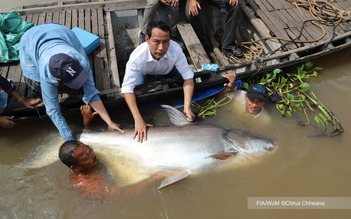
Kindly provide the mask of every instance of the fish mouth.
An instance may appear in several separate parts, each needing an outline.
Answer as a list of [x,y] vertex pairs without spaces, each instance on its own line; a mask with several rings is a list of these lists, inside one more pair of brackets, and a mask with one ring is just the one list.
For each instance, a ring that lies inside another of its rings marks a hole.
[[270,142],[270,144],[265,147],[265,150],[269,151],[273,151],[277,146],[278,145],[274,142]]

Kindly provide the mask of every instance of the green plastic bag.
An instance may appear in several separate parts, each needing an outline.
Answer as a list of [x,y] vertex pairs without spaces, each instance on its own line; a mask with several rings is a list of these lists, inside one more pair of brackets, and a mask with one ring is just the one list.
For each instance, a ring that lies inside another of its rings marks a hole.
[[24,32],[34,26],[36,24],[22,20],[21,16],[15,11],[5,14],[0,14],[0,63],[6,63],[19,60],[19,45],[20,39]]

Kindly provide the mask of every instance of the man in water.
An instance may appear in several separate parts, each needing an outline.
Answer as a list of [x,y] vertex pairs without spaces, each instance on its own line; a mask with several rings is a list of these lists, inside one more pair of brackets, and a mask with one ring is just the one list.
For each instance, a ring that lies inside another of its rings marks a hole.
[[119,198],[128,197],[135,195],[141,190],[147,186],[166,177],[166,172],[158,172],[145,180],[131,186],[126,189],[122,189],[115,185],[111,178],[109,182],[109,175],[104,167],[97,158],[92,148],[79,141],[73,140],[71,141],[67,141],[62,144],[59,151],[59,157],[62,162],[69,167],[74,188],[88,198],[101,198],[114,196]]
[[171,39],[171,31],[169,26],[163,21],[155,21],[149,27],[146,36],[146,42],[138,46],[131,54],[126,66],[125,74],[122,86],[121,91],[134,119],[135,127],[134,139],[137,135],[138,142],[142,142],[143,140],[147,140],[147,128],[153,126],[145,122],[139,110],[134,92],[135,86],[142,83],[144,79],[148,79],[144,76],[155,75],[169,76],[172,75],[181,75],[184,81],[183,83],[184,99],[184,112],[189,121],[194,121],[195,116],[191,109],[191,101],[194,90],[194,82],[193,78],[194,74],[188,65],[187,60],[180,46]]
[[[221,94],[221,96],[227,95],[232,99],[231,103],[219,111],[222,113],[218,113],[219,119],[229,123],[227,124],[236,124],[247,129],[252,129],[257,130],[266,129],[267,125],[271,125],[271,117],[264,108],[264,106],[268,98],[268,92],[266,88],[262,85],[258,84],[252,84],[247,91],[239,89],[234,91],[235,87],[234,83],[236,78],[236,74],[226,74],[222,76],[229,80],[229,83],[225,84],[226,88]],[[235,117],[232,116],[234,111]]]

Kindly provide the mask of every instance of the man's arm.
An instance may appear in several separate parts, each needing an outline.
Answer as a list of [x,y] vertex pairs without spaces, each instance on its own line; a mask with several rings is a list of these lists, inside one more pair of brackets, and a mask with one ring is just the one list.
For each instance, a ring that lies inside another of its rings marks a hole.
[[194,90],[194,82],[193,78],[185,80],[184,81],[183,87],[184,97],[184,112],[187,117],[190,121],[193,121],[195,117],[195,116],[191,109],[191,102]]
[[58,130],[61,136],[64,140],[65,141],[74,140],[74,139],[73,135],[66,122],[65,119],[62,114],[61,111],[58,98],[58,90],[57,85],[41,80],[40,85],[41,83],[42,97],[45,105],[46,111],[46,113],[50,118]]
[[231,73],[224,74],[222,75],[223,77],[228,79],[229,83],[225,83],[224,86],[227,88],[222,91],[223,94],[226,93],[233,91],[235,88],[235,84],[234,84],[236,79],[236,75],[235,72],[231,72]]
[[147,128],[153,126],[150,124],[146,124],[143,119],[138,108],[135,95],[134,93],[124,93],[124,97],[127,104],[132,114],[135,124],[135,130],[133,138],[136,138],[134,137],[138,136],[138,142],[143,142],[143,139],[147,140]]
[[99,101],[95,101],[89,102],[89,104],[100,116],[106,123],[110,129],[116,130],[122,133],[124,133],[124,130],[121,129],[119,124],[118,123],[114,123],[111,119],[104,106],[101,100],[97,100]]
[[130,186],[130,187],[123,191],[123,195],[127,198],[131,197],[131,196],[135,195],[147,186],[157,181],[164,179],[168,174],[165,172],[160,171],[148,178],[136,184]]

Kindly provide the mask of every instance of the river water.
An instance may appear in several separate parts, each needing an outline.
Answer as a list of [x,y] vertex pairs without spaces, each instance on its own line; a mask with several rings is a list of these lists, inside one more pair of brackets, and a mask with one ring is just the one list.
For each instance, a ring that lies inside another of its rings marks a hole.
[[[293,205],[297,206],[311,197],[325,203],[329,198],[339,199],[344,198],[351,204],[351,158],[351,138],[349,132],[351,128],[350,106],[351,82],[351,53],[346,50],[314,61],[316,65],[324,68],[316,79],[310,79],[311,88],[317,96],[335,115],[342,123],[345,133],[335,137],[307,137],[314,133],[312,128],[298,126],[295,119],[281,118],[272,106],[265,107],[272,117],[272,123],[263,129],[256,125],[238,123],[236,116],[233,112],[221,111],[214,117],[206,120],[228,127],[251,129],[275,139],[279,146],[276,150],[259,161],[220,172],[211,172],[207,174],[189,178],[162,190],[157,190],[158,183],[150,185],[133,198],[121,200],[112,199],[102,200],[89,200],[80,196],[72,189],[67,168],[60,161],[38,169],[27,169],[18,167],[29,155],[33,149],[41,145],[46,145],[59,141],[56,129],[49,120],[36,121],[22,124],[12,129],[1,129],[0,144],[0,218],[156,218],[270,218],[314,218],[318,219],[343,218],[351,218],[350,206],[342,208],[335,206],[330,209],[315,209],[310,205],[305,209],[292,209]],[[121,123],[124,128],[132,127],[132,119],[127,108],[115,106],[108,109],[113,119]],[[143,112],[147,120],[156,125],[168,124],[165,112],[144,106]],[[65,116],[72,130],[79,131],[81,127],[80,115],[77,111]],[[271,209],[267,206],[260,210],[255,197],[262,197],[258,200],[281,200],[277,209]],[[1,1],[2,6],[13,7],[22,1]],[[102,122],[96,121],[96,127],[105,127]],[[249,204],[250,199],[255,201],[253,206]]]

